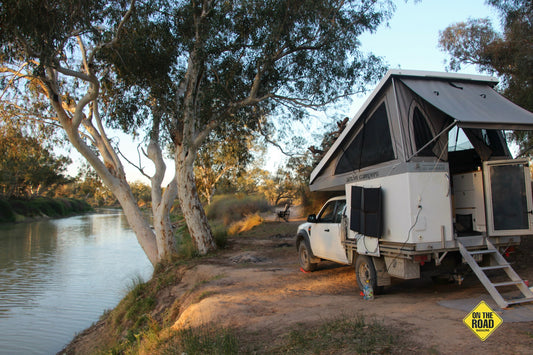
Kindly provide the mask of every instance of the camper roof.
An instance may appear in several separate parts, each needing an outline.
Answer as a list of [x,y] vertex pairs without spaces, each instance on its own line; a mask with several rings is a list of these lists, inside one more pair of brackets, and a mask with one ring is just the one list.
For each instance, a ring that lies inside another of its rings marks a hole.
[[[353,139],[354,131],[361,116],[368,116],[368,111],[373,110],[386,93],[394,95],[395,105],[390,105],[389,109],[398,120],[398,115],[402,115],[398,106],[398,90],[394,89],[395,82],[411,91],[420,99],[449,118],[452,123],[444,129],[439,134],[456,126],[465,128],[506,129],[518,130],[523,129],[533,129],[533,114],[511,102],[496,92],[493,87],[498,83],[498,79],[488,76],[405,70],[389,70],[338,138],[311,174],[310,181],[312,186],[317,177],[321,174],[332,158],[338,156],[337,151],[341,148],[345,147],[349,140]],[[396,131],[391,134],[404,134]]]

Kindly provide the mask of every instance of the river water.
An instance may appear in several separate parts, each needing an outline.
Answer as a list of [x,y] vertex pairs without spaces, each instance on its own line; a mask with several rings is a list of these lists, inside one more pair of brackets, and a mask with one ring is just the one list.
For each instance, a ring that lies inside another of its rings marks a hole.
[[117,210],[106,210],[97,213],[74,217],[28,223],[0,225],[0,354],[54,354],[62,349],[75,335],[99,319],[105,310],[115,307],[136,278],[149,279],[153,270],[151,265],[128,225],[122,212]]

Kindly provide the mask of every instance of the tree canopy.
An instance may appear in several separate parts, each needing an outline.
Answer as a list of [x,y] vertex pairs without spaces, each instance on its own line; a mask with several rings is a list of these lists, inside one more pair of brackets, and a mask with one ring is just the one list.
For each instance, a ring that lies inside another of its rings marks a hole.
[[[37,95],[48,103],[51,118],[61,126],[72,145],[82,154],[117,198],[142,246],[153,263],[170,257],[176,249],[168,213],[177,195],[191,236],[201,254],[216,247],[197,192],[193,165],[209,136],[239,138],[264,129],[273,115],[289,120],[305,118],[309,108],[317,108],[361,90],[367,82],[379,78],[383,72],[381,59],[361,53],[358,38],[364,32],[373,31],[392,14],[393,6],[389,0],[331,0],[245,0],[237,1],[197,0],[181,1],[159,0],[148,2],[132,1],[78,0],[7,0],[0,5],[0,58],[2,62],[2,85],[9,94],[4,97],[24,107],[14,93],[31,83],[38,88]],[[118,127],[129,133],[146,137],[145,153],[155,166],[155,173],[149,176],[152,186],[153,230],[136,205],[118,152],[106,132],[106,127]],[[174,160],[174,178],[164,189],[162,184],[167,167],[162,158],[167,149]]]
[[68,182],[69,180],[66,176],[66,169],[71,160],[67,157],[63,156],[57,156],[46,149],[37,138],[23,135],[20,131],[11,129],[8,127],[0,127],[0,196],[6,198],[26,198],[43,195],[48,189],[54,186]]
[[[514,102],[533,112],[533,3],[528,0],[488,0],[487,3],[497,9],[500,15],[503,30],[502,34],[495,30],[490,20],[486,19],[470,19],[465,22],[453,24],[440,33],[439,46],[452,56],[449,66],[450,70],[459,70],[463,64],[474,64],[482,71],[497,74],[502,80],[501,88],[504,95]],[[533,137],[530,132],[515,132],[513,136],[522,149],[521,154],[530,153],[533,146]]]

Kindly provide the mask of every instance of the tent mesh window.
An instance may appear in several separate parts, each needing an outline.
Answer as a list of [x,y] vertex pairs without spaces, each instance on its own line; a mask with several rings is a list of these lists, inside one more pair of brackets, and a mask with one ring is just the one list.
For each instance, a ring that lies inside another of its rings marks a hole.
[[[413,111],[413,127],[417,152],[419,150],[430,141],[433,139],[433,134],[427,122],[426,118],[419,108],[415,107]],[[417,154],[420,156],[434,156],[433,147],[434,149],[435,142],[434,141]]]
[[395,158],[390,131],[386,106],[383,102],[369,119],[363,123],[363,126],[348,146],[343,150],[343,154],[339,160],[335,170],[335,174],[340,174],[364,168],[373,165],[392,160]]

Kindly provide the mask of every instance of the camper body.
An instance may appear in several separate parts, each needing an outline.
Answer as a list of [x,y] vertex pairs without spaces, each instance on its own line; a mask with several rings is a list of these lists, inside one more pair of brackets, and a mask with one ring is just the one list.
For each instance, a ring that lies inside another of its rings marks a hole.
[[519,244],[521,236],[533,235],[533,223],[530,174],[528,160],[512,158],[506,143],[503,129],[533,129],[533,115],[500,96],[492,87],[497,83],[492,77],[396,70],[388,72],[376,89],[312,173],[310,185],[312,191],[331,191],[343,195],[328,201],[317,215],[311,215],[306,223],[298,228],[297,247],[302,268],[310,269],[321,259],[356,265],[358,284],[362,288],[367,284],[376,287],[390,285],[390,276],[405,279],[419,278],[422,269],[443,270],[456,274],[465,258],[460,253],[462,247],[478,261],[494,262],[479,251],[490,245],[502,249]]

